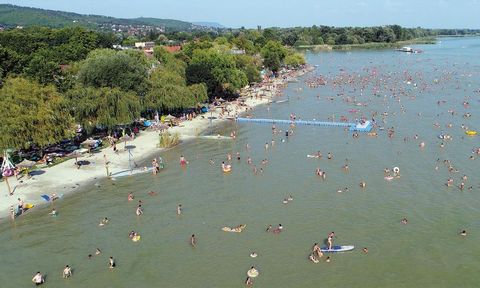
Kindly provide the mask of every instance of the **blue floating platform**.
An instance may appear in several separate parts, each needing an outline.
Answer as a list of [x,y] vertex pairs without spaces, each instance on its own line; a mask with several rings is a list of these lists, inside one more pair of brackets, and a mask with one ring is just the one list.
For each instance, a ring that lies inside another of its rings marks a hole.
[[258,119],[248,118],[236,118],[237,122],[262,123],[267,124],[282,124],[289,125],[293,123],[296,125],[306,125],[328,127],[338,127],[347,128],[351,131],[364,132],[370,132],[373,127],[372,123],[370,121],[366,121],[361,123],[341,122],[330,122],[307,120],[298,120],[294,121],[281,119],[262,119],[256,118]]

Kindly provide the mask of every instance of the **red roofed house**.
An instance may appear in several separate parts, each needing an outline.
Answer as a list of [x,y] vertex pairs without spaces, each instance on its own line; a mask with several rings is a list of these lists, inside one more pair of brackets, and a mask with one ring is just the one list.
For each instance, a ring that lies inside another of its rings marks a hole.
[[165,49],[171,53],[177,52],[181,50],[182,47],[179,45],[175,45],[177,46],[163,46]]

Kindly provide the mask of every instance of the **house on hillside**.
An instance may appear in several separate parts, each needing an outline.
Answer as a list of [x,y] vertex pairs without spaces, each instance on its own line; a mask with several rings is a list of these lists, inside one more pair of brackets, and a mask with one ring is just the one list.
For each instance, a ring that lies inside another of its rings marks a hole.
[[179,45],[175,45],[173,46],[163,46],[165,49],[171,53],[177,52],[181,50],[182,48],[183,47]]
[[135,48],[140,49],[150,49],[154,47],[155,45],[155,43],[153,42],[135,42]]

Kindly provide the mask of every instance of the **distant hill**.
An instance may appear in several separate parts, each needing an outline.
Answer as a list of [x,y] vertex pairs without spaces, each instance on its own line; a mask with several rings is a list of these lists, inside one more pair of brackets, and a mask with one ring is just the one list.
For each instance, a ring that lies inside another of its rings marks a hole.
[[105,29],[110,25],[117,25],[134,26],[145,25],[149,26],[162,27],[170,31],[179,31],[190,30],[195,26],[191,23],[177,20],[150,18],[141,18],[125,19],[96,15],[84,15],[75,13],[34,8],[17,6],[8,4],[0,4],[0,25],[7,27],[25,26],[24,27],[36,25],[57,28],[69,26],[83,26],[91,28]]
[[221,24],[214,22],[193,22],[194,25],[202,26],[206,27],[217,28],[224,28],[226,27]]

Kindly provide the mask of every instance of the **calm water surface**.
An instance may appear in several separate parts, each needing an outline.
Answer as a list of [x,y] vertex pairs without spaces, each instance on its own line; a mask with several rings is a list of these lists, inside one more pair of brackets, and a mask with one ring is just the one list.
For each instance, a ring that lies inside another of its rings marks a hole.
[[[60,215],[54,219],[47,215],[49,208],[42,208],[16,220],[0,223],[1,260],[0,287],[29,287],[34,273],[39,270],[48,275],[45,287],[242,287],[249,267],[254,264],[261,272],[253,287],[478,287],[480,275],[477,271],[480,257],[480,218],[479,159],[469,160],[472,149],[480,146],[479,137],[465,137],[461,124],[480,130],[480,57],[480,38],[442,39],[440,44],[415,47],[425,50],[423,54],[405,54],[388,50],[372,51],[333,52],[317,54],[307,53],[308,63],[320,65],[316,71],[289,85],[281,98],[290,102],[257,108],[254,116],[287,119],[292,111],[300,118],[326,120],[330,117],[371,118],[373,111],[388,112],[388,117],[374,116],[380,126],[395,128],[395,137],[390,140],[382,129],[376,138],[361,134],[358,140],[339,128],[297,127],[293,136],[282,143],[283,134],[272,136],[271,126],[254,124],[226,124],[212,129],[211,133],[227,134],[236,129],[237,140],[195,140],[163,154],[167,167],[159,176],[142,175],[115,181],[101,181],[82,192],[55,203]],[[314,242],[323,242],[330,230],[337,233],[336,244],[357,246],[353,252],[331,255],[333,262],[313,264],[306,259]],[[241,152],[241,161],[234,160],[232,174],[224,175],[219,166],[227,155]],[[401,178],[390,182],[383,180],[383,169],[400,166]],[[320,74],[327,80],[327,85],[309,89],[303,81]],[[465,187],[474,186],[472,191],[444,186],[450,176],[458,186],[464,173],[468,176]],[[224,226],[235,226],[244,223],[248,226],[243,233],[226,233],[219,230]],[[280,223],[286,228],[279,236],[264,232],[267,225]],[[437,158],[450,160],[459,173],[449,173],[443,162],[434,170]],[[309,159],[305,156],[319,150],[324,154],[331,152],[335,159]],[[74,268],[74,276],[66,280],[61,278],[61,271],[66,263]],[[440,149],[438,136],[442,130],[454,137]],[[249,155],[264,172],[255,176],[246,160]],[[135,217],[136,200],[144,200],[145,215]],[[126,236],[133,229],[142,235],[141,242],[134,243]],[[178,166],[179,155],[185,155],[191,163],[184,170]],[[113,272],[108,269],[108,256],[114,256],[118,266]],[[193,232],[198,237],[198,247],[194,249],[187,243]],[[314,174],[317,166],[328,173],[324,182]],[[107,227],[96,226],[103,217],[111,219]],[[343,101],[348,97],[367,106],[357,106]],[[282,204],[283,198],[291,194],[295,200],[287,205]],[[101,255],[86,259],[98,246],[102,251]],[[341,168],[348,157],[350,171],[346,174]],[[178,202],[184,207],[183,216],[175,213]],[[276,140],[275,146],[266,151],[263,144]],[[470,233],[465,239],[457,235],[462,228]],[[135,201],[127,202],[128,192],[135,192]],[[357,183],[367,181],[367,188],[362,190]],[[410,221],[406,226],[399,223],[404,216]],[[248,256],[254,250],[260,255],[254,259]],[[259,162],[266,158],[270,161],[265,167]],[[159,192],[157,196],[146,195],[151,190]],[[469,119],[461,117],[466,112],[473,114]],[[427,143],[424,149],[418,148],[421,141]],[[368,254],[362,253],[361,247],[368,247]],[[252,148],[249,152],[244,148],[248,142]],[[216,161],[214,167],[208,164],[209,159]],[[347,186],[348,192],[336,193]],[[463,101],[469,102],[467,109],[462,105]],[[457,113],[453,116],[447,112],[451,109]],[[447,102],[437,106],[439,99]]]

